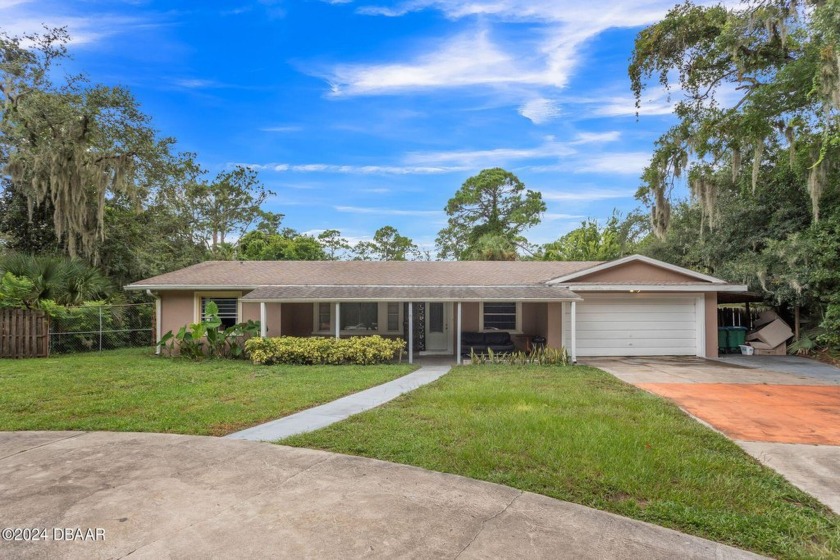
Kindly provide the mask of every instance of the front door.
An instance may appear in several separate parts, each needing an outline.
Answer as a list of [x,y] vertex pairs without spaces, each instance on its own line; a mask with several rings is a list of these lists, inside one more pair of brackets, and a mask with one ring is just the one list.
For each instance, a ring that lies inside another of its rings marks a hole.
[[426,305],[426,342],[425,347],[427,352],[445,353],[450,351],[449,338],[449,318],[451,305],[447,303],[435,302],[428,302]]

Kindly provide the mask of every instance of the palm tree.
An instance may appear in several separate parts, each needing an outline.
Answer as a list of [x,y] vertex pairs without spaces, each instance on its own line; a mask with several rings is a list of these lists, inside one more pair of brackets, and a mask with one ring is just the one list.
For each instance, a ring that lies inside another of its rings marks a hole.
[[518,256],[515,245],[505,235],[489,233],[481,236],[477,240],[469,250],[467,254],[467,260],[502,261],[512,261],[517,260]]
[[96,268],[88,265],[82,261],[59,256],[45,255],[31,255],[16,253],[10,253],[0,257],[0,276],[8,272],[18,277],[29,279],[33,284],[32,300],[52,300],[61,305],[77,305],[83,302],[107,297],[112,291],[113,287],[108,279]]

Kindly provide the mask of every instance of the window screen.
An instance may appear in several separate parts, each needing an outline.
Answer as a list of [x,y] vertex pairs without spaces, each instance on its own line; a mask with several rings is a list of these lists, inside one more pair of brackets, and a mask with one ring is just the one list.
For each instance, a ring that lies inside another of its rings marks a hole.
[[234,298],[206,297],[201,297],[201,315],[203,320],[207,320],[208,316],[206,310],[207,304],[211,301],[215,303],[218,309],[218,316],[222,323],[223,328],[227,328],[235,325],[238,321],[238,300]]
[[515,302],[504,302],[500,303],[484,303],[483,307],[484,323],[483,328],[486,330],[492,329],[503,330],[515,330],[517,325],[517,317],[516,315],[517,307]]
[[378,330],[378,303],[340,303],[340,322],[342,331],[374,331]]

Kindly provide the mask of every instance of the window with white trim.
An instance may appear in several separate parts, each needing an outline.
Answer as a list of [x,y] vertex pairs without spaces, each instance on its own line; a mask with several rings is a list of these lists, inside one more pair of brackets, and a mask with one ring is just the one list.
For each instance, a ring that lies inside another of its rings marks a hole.
[[209,302],[214,302],[218,309],[218,316],[222,323],[222,328],[228,328],[238,323],[238,298],[214,297],[201,297],[201,317],[204,322],[209,318],[206,309]]
[[331,326],[331,313],[332,303],[321,303],[317,304],[316,331],[319,332],[326,332],[330,330]]
[[389,302],[387,305],[387,332],[400,332],[400,304],[395,302]]
[[482,304],[483,306],[483,330],[496,330],[513,331],[517,330],[518,324],[518,306],[516,302],[486,302]]
[[[403,330],[403,304],[398,302],[340,302],[339,330],[343,335],[364,335],[377,333],[384,335],[400,334]],[[313,304],[313,333],[325,334],[334,332],[336,327],[335,312],[335,303],[318,302]]]

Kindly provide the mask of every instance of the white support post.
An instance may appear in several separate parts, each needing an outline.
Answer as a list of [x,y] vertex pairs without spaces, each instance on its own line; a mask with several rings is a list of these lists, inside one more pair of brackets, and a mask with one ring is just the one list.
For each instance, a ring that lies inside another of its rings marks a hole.
[[266,302],[260,302],[260,337],[265,338],[267,335],[267,321]]
[[336,301],[335,306],[335,338],[338,339],[340,338],[340,303]]
[[571,360],[573,364],[577,362],[576,347],[576,302],[572,300],[570,310],[570,329],[571,351]]
[[411,302],[408,302],[408,363],[413,365],[413,306]]
[[155,296],[155,303],[156,325],[156,330],[155,337],[156,335],[155,345],[156,343],[155,353],[159,355],[162,351],[161,346],[157,345],[160,341],[162,335],[161,331],[162,327],[162,302],[159,294]]
[[462,302],[458,300],[457,304],[456,323],[456,334],[455,332],[456,340],[456,364],[461,364],[462,343],[461,339],[462,323]]

